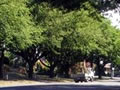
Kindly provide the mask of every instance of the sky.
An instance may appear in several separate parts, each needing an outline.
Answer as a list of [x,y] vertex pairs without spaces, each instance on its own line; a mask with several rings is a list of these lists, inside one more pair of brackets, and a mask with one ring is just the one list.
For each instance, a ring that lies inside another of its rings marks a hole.
[[115,27],[120,29],[120,10],[119,12],[120,8],[120,7],[114,10],[110,10],[106,12],[103,13],[105,17],[109,19],[111,22],[113,26],[117,26]]

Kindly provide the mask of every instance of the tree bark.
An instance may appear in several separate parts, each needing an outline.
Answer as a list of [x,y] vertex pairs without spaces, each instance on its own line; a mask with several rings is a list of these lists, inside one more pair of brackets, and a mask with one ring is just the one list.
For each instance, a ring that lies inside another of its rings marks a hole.
[[0,60],[0,79],[3,79],[3,66],[4,62],[3,64],[4,56],[4,50],[2,50]]
[[63,77],[68,78],[70,77],[69,72],[69,67],[66,66],[65,70],[64,68],[65,74],[65,76]]
[[102,79],[101,67],[99,64],[98,69],[98,78],[101,79]]
[[98,68],[98,78],[101,79],[102,79],[102,73],[103,69],[102,71],[102,65],[100,65],[100,60],[97,64]]
[[0,79],[3,79],[3,59],[1,59],[0,62]]
[[29,79],[33,79],[33,66],[32,62],[29,62],[28,65],[29,65],[28,76]]
[[52,78],[54,77],[54,70],[55,66],[53,64],[50,68],[49,73],[49,77]]

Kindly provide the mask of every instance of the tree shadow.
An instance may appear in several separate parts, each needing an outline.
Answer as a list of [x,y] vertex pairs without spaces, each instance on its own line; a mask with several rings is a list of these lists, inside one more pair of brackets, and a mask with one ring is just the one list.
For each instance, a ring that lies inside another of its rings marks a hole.
[[53,6],[57,8],[61,8],[62,7],[66,9],[71,10],[80,8],[80,7],[83,3],[87,1],[88,0],[73,0],[75,1],[71,0],[33,0],[30,5],[37,4],[41,4],[39,3],[45,2],[49,3]]
[[4,80],[10,81],[23,80],[27,80],[27,76],[24,74],[22,74],[16,71],[10,71],[4,74]]
[[68,85],[58,84],[57,85],[53,84],[51,85],[40,85],[26,86],[22,86],[8,87],[0,88],[2,90],[120,90],[120,86],[112,86],[106,85],[108,86],[104,85],[79,85],[81,84],[77,85],[70,85],[72,84]]

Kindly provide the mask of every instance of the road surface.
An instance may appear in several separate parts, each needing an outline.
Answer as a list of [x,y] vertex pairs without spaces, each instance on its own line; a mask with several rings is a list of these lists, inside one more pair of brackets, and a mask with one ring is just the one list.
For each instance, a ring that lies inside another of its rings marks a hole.
[[90,86],[76,85],[38,85],[36,86],[24,86],[14,87],[10,87],[0,88],[0,90],[120,90],[120,87],[118,86],[106,86],[96,85]]
[[46,82],[40,82],[40,84],[36,85],[37,84],[33,85],[25,85],[9,86],[0,86],[0,90],[120,90],[120,78],[115,78],[117,79],[109,80],[103,80],[101,81],[97,80],[99,81],[89,82],[78,83],[72,82],[48,82],[50,83]]

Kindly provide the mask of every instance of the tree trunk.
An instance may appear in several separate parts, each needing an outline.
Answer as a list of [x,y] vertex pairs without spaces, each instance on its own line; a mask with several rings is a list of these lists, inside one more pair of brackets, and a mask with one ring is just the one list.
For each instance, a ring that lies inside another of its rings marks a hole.
[[102,65],[100,65],[100,61],[99,60],[97,64],[98,70],[98,78],[101,79],[102,79]]
[[4,49],[1,53],[0,64],[0,79],[3,79],[3,66],[4,62],[3,64],[4,56]]
[[29,65],[28,76],[29,79],[33,79],[33,66],[32,62],[29,62],[28,65]]
[[70,77],[69,72],[69,64],[66,64],[64,67],[65,76],[63,77],[68,78]]
[[0,59],[0,79],[3,79],[3,59]]
[[94,68],[93,65],[93,58],[90,62],[91,68],[93,69]]
[[98,67],[98,78],[101,79],[102,79],[101,70],[100,64]]
[[49,77],[52,78],[54,77],[54,70],[55,66],[53,64],[50,68],[49,73]]

